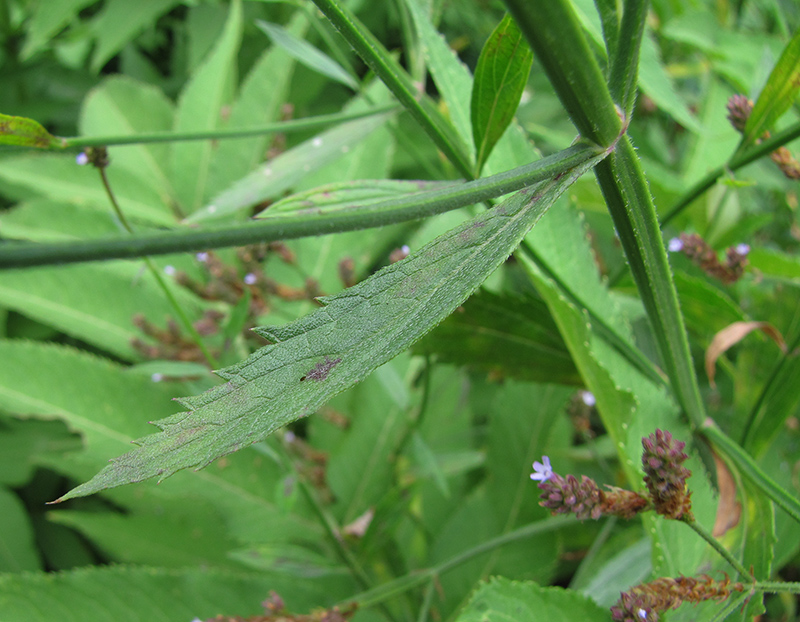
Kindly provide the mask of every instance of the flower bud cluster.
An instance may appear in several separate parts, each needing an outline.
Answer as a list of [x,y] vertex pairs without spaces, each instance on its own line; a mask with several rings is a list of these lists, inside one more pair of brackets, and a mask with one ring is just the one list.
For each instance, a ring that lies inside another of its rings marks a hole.
[[652,582],[636,586],[627,592],[621,593],[621,597],[611,609],[612,619],[618,622],[658,622],[660,613],[676,608],[685,602],[698,603],[710,600],[725,600],[733,591],[742,592],[745,588],[742,583],[731,583],[727,575],[723,581],[716,581],[706,574],[697,578],[687,577],[670,578],[662,577]]
[[671,239],[668,244],[668,249],[672,252],[683,252],[697,265],[710,276],[716,278],[726,284],[734,283],[741,278],[748,263],[746,258],[751,248],[746,244],[741,244],[727,248],[725,261],[721,262],[715,250],[697,234],[680,233],[680,237]]
[[681,441],[676,441],[669,432],[656,429],[655,433],[642,440],[644,450],[642,461],[645,474],[644,480],[656,511],[667,518],[690,521],[694,520],[691,510],[691,493],[687,491],[686,479],[691,475],[691,471],[682,465],[688,457],[683,451],[685,443]]
[[691,510],[691,493],[687,491],[686,481],[692,472],[682,465],[688,456],[683,452],[686,443],[674,440],[669,432],[658,430],[642,440],[644,450],[642,460],[645,476],[644,481],[650,496],[645,496],[636,492],[610,486],[603,490],[590,478],[583,476],[579,479],[573,475],[562,476],[554,472],[549,458],[545,456],[542,463],[533,462],[534,473],[529,477],[538,482],[541,490],[540,505],[551,510],[553,514],[574,514],[580,519],[597,519],[603,516],[616,516],[629,519],[641,512],[653,509],[667,518],[690,521],[694,519]]

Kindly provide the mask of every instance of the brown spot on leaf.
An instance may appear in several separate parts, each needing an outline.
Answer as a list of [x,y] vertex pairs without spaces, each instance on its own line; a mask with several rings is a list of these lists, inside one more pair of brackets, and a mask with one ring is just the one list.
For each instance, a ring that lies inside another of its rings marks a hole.
[[324,361],[316,363],[315,366],[302,377],[300,381],[309,380],[322,381],[326,379],[330,372],[337,364],[341,362],[342,358],[331,359],[330,357],[326,356]]

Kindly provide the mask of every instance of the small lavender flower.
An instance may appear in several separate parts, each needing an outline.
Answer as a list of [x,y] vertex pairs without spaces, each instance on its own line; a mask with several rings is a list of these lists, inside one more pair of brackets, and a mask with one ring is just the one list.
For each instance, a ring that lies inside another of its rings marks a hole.
[[750,247],[748,244],[744,243],[740,243],[735,247],[735,251],[740,255],[744,256],[748,254],[750,251]]
[[258,277],[253,273],[249,273],[245,275],[244,279],[244,283],[248,285],[252,285],[256,283],[258,279]]
[[593,407],[596,405],[596,399],[593,393],[589,391],[582,391],[580,395],[583,402],[586,406]]
[[683,242],[679,237],[674,237],[669,240],[667,248],[669,252],[680,252],[683,248]]
[[209,256],[207,252],[198,252],[196,255],[196,259],[201,262],[207,262]]
[[163,380],[163,374],[159,373],[153,373],[151,376],[151,381],[155,383],[160,382]]
[[83,166],[89,163],[89,156],[84,152],[80,152],[76,157],[76,163],[81,166]]
[[553,476],[553,472],[550,460],[548,456],[543,456],[543,463],[536,461],[532,465],[535,472],[530,475],[531,479],[543,482],[547,481]]
[[166,265],[163,269],[164,273],[168,275],[168,276],[172,276],[175,275],[176,271],[175,267],[171,265]]
[[657,429],[655,433],[641,440],[644,449],[642,460],[645,476],[644,480],[656,510],[660,514],[671,519],[690,521],[694,520],[691,510],[691,492],[687,492],[686,481],[692,472],[681,464],[689,457],[682,451],[686,443],[674,440],[669,432]]

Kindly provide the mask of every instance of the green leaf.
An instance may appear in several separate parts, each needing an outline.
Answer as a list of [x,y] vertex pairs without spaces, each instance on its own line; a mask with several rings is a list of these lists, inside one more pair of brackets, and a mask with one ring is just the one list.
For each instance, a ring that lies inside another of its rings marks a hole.
[[194,498],[188,504],[185,496],[175,496],[152,508],[134,509],[125,513],[115,512],[61,510],[48,512],[48,521],[71,527],[80,533],[112,559],[119,562],[178,568],[185,567],[223,567],[242,570],[241,566],[227,558],[228,551],[235,548],[236,542],[228,533],[227,526],[217,510],[210,504]]
[[93,28],[97,37],[97,44],[94,50],[91,63],[91,70],[98,73],[110,58],[118,52],[143,29],[180,2],[180,0],[142,0],[132,3],[127,0],[110,0],[104,4],[102,12],[98,15],[93,24]]
[[286,326],[261,328],[258,333],[275,344],[262,348],[243,363],[218,372],[228,383],[182,402],[192,410],[158,422],[162,432],[137,441],[141,447],[117,459],[94,478],[65,495],[64,499],[158,476],[162,479],[188,466],[206,466],[216,458],[256,442],[295,419],[312,414],[332,396],[363,379],[369,373],[407,348],[461,304],[504,260],[555,199],[581,175],[604,156],[597,156],[556,179],[519,192],[497,207],[448,232],[405,260],[392,264],[366,280],[336,296],[320,299],[325,308]]
[[279,195],[316,168],[336,160],[388,120],[392,116],[391,112],[345,123],[324,132],[279,155],[261,166],[212,199],[211,204],[194,213],[187,221],[194,222],[228,215]]
[[23,117],[0,114],[0,144],[49,149],[61,148],[61,141],[50,133],[40,124],[35,120]]
[[588,599],[574,592],[555,587],[542,587],[534,583],[526,583],[511,581],[501,578],[495,578],[479,587],[455,622],[479,622],[507,620],[521,621],[546,620],[580,620],[588,622],[606,622],[609,618],[609,613]]
[[356,91],[359,89],[359,84],[341,65],[315,47],[303,40],[293,35],[287,30],[278,25],[269,23],[262,20],[256,20],[256,26],[269,36],[275,45],[279,46],[305,66],[319,73]]
[[[79,166],[73,157],[66,154],[30,154],[4,159],[0,171],[0,178],[4,183],[4,193],[20,198],[45,197],[58,201],[74,203],[92,209],[103,214],[111,214],[111,208],[108,197],[97,171],[89,166]],[[146,181],[124,168],[114,167],[112,162],[107,173],[121,209],[130,219],[163,226],[175,225],[175,217],[164,208],[163,197],[149,180]]]
[[273,589],[284,599],[287,607],[295,611],[322,605],[330,605],[347,594],[340,587],[332,589],[329,581],[321,582],[309,578],[299,581],[294,577],[272,573],[240,573],[203,569],[168,570],[148,567],[104,566],[50,574],[7,574],[0,577],[0,608],[5,622],[32,622],[55,619],[65,622],[101,622],[111,620],[130,622],[152,622],[156,620],[189,621],[195,618],[210,619],[222,613],[232,616],[246,616],[263,614],[262,602]]
[[83,8],[97,2],[97,0],[61,0],[57,2],[37,3],[32,18],[27,26],[27,36],[20,55],[20,60],[26,61],[37,52],[49,45],[57,33],[76,17]]
[[435,354],[440,361],[455,363],[490,373],[496,377],[582,386],[582,381],[546,306],[540,299],[502,296],[481,290],[467,301],[458,313],[453,314],[415,346],[415,352]]
[[516,24],[510,15],[506,15],[493,32],[482,49],[475,72],[471,102],[471,115],[472,129],[476,152],[476,176],[480,174],[484,164],[495,145],[511,122],[519,104],[520,98],[527,82],[533,60],[533,55]]
[[0,573],[6,572],[17,573],[24,571],[41,570],[41,564],[34,540],[33,530],[25,506],[15,493],[4,486],[0,486]]
[[[150,342],[134,324],[133,317],[140,313],[158,326],[163,326],[166,317],[175,313],[151,274],[140,274],[140,267],[136,264],[108,263],[36,269],[32,271],[6,271],[0,274],[0,303],[7,307],[128,360],[141,358],[130,342],[135,338]],[[185,290],[175,287],[174,293],[189,315],[199,315],[200,308],[195,297]]]
[[752,144],[766,132],[774,128],[775,124],[792,105],[796,99],[800,88],[800,30],[797,30],[784,49],[767,82],[760,94],[747,121],[743,137],[742,147]]
[[658,108],[669,115],[684,127],[694,132],[700,132],[702,127],[695,116],[691,113],[683,99],[677,93],[671,77],[667,72],[659,56],[659,51],[653,38],[646,33],[642,38],[639,62],[639,85],[642,91],[655,102]]
[[[77,480],[86,479],[107,464],[108,456],[129,450],[130,439],[149,433],[148,419],[165,417],[176,411],[171,396],[177,391],[189,392],[195,386],[178,383],[154,383],[148,378],[124,372],[124,368],[103,359],[65,347],[17,340],[0,341],[0,409],[36,418],[61,419],[71,430],[81,433],[84,449],[80,452],[39,452],[36,462]],[[211,504],[226,523],[230,535],[240,542],[307,541],[320,537],[321,529],[318,523],[300,514],[288,512],[272,500],[272,491],[283,489],[285,473],[271,460],[266,460],[254,451],[243,451],[200,473],[183,473],[160,486],[143,489],[123,488],[106,493],[115,506],[132,510],[150,512],[175,498],[181,499],[187,510],[198,505],[198,499]]]
[[75,435],[71,434],[61,422],[51,421],[19,420],[14,418],[0,418],[0,483],[19,488],[30,480],[42,455],[53,455],[63,452],[74,451],[80,448],[80,441]]
[[[245,78],[236,99],[231,106],[230,113],[225,129],[250,127],[280,121],[281,106],[289,99],[289,92],[296,65],[294,60],[284,49],[274,46],[264,51]],[[262,162],[272,137],[266,134],[243,139],[219,141],[213,157],[208,184],[208,193],[212,196],[226,189],[233,183],[249,173]],[[286,31],[296,36],[303,36],[308,29],[309,20],[302,11],[298,11],[286,27]]]
[[[236,76],[236,56],[239,50],[242,26],[242,15],[241,0],[235,0],[230,4],[229,16],[221,37],[210,54],[193,75],[179,97],[174,130],[178,132],[213,130],[222,124],[222,107],[229,100],[232,85]],[[206,198],[208,175],[214,147],[209,140],[198,143],[177,143],[172,146],[172,160],[173,182],[182,207],[192,213]]]
[[432,24],[431,19],[421,0],[405,0],[411,14],[419,37],[422,50],[429,71],[444,102],[451,121],[463,142],[472,150],[472,133],[468,105],[472,84],[472,77],[469,70],[459,58],[443,37]]

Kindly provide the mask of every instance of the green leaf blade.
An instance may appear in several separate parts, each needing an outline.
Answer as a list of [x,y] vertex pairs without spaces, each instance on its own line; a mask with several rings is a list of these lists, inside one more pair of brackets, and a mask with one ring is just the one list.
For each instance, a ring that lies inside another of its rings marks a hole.
[[533,59],[533,55],[521,32],[510,15],[506,15],[490,36],[482,51],[476,68],[471,101],[471,116],[473,135],[476,151],[476,174],[479,174],[490,153],[510,123],[515,113],[528,78]]
[[359,87],[358,82],[342,66],[327,55],[301,38],[297,37],[281,26],[256,19],[256,26],[270,38],[275,45],[281,47],[291,56],[307,67],[356,91]]
[[446,233],[406,259],[389,266],[359,284],[335,296],[321,299],[324,307],[297,321],[283,326],[259,329],[260,334],[274,343],[259,350],[244,362],[218,372],[228,382],[200,395],[180,400],[191,411],[177,414],[157,423],[163,432],[137,440],[138,448],[115,460],[90,481],[69,492],[62,500],[157,476],[162,479],[185,467],[205,466],[218,457],[258,441],[293,420],[312,414],[332,396],[357,383],[381,364],[393,358],[450,314],[503,262],[551,204],[571,183],[600,160],[603,155],[594,157],[554,180],[523,190],[495,208]]
[[457,622],[482,622],[487,620],[583,620],[590,622],[609,619],[609,613],[587,598],[565,589],[553,587],[543,587],[531,582],[517,582],[502,578],[496,578],[479,586],[469,603],[457,618]]
[[[236,72],[236,58],[240,45],[242,29],[242,8],[240,0],[231,4],[229,16],[221,37],[212,51],[190,80],[179,98],[174,127],[176,132],[210,131],[220,127],[222,120],[221,109],[228,99],[230,87]],[[198,208],[205,198],[213,151],[213,144],[204,141],[201,145],[183,142],[174,144],[172,148],[172,163],[175,190],[185,210],[191,212]]]
[[41,124],[30,118],[0,114],[0,144],[49,149],[56,149],[62,146],[58,138],[49,133]]

